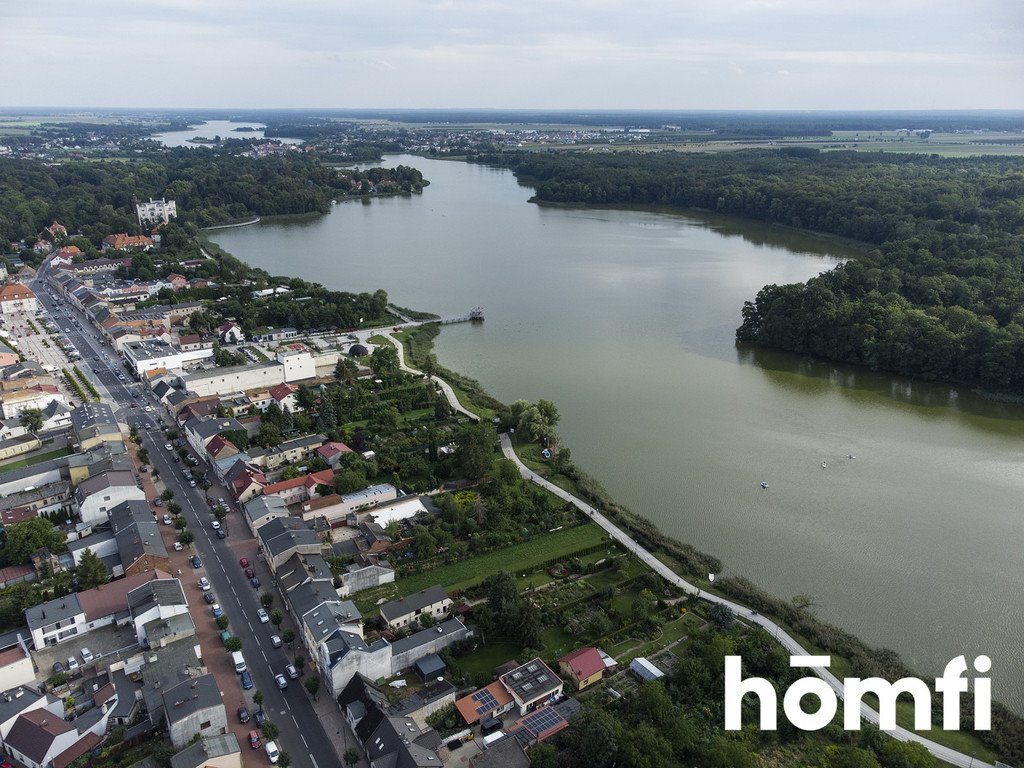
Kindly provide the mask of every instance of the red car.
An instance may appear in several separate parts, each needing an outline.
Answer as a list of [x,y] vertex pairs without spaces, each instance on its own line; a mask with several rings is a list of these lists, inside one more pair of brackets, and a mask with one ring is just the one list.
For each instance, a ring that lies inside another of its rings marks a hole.
[[249,563],[248,559],[243,557],[239,561],[240,566],[244,568],[248,568],[249,567]]
[[253,730],[249,732],[249,739],[250,745],[252,749],[257,749],[262,746],[262,742],[259,735],[257,731]]
[[250,568],[246,568],[245,573],[246,577],[251,579],[255,576],[254,571],[250,566]]

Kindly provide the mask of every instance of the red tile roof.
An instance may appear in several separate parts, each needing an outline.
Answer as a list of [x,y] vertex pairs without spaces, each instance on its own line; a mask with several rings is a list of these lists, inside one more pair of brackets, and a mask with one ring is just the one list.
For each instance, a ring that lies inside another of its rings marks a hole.
[[127,248],[144,248],[151,247],[156,244],[151,238],[144,236],[130,236],[125,233],[114,234],[109,235],[102,240],[103,244],[120,250]]
[[35,298],[35,294],[28,287],[23,284],[17,282],[4,284],[0,291],[0,301],[23,300],[21,299]]
[[599,652],[594,647],[581,647],[558,659],[560,663],[566,663],[571,669],[577,681],[584,680],[605,669],[605,665]]
[[91,621],[123,611],[127,610],[127,594],[148,581],[159,578],[170,578],[169,574],[159,570],[155,570],[125,577],[79,593],[78,597],[87,621]]
[[[492,714],[493,710],[503,708],[512,701],[511,695],[500,682],[496,681],[486,687],[455,701],[455,707],[466,722],[471,725],[475,723],[483,716]],[[483,691],[488,691],[495,701],[494,707],[482,713],[477,713],[478,703],[473,697]]]
[[279,402],[284,400],[289,396],[297,392],[299,387],[288,383],[282,383],[277,385],[276,385],[269,390],[270,395]]
[[327,461],[335,456],[347,452],[352,452],[352,449],[343,443],[334,441],[323,444],[315,452]]
[[22,713],[14,722],[5,741],[8,745],[36,763],[42,762],[56,737],[74,730],[72,726],[57,715],[45,709],[37,709]]

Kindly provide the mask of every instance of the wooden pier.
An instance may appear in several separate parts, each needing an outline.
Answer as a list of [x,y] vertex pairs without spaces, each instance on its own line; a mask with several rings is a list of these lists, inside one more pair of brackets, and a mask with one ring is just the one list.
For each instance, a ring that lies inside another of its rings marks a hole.
[[443,318],[439,321],[442,325],[467,322],[484,322],[484,310],[479,306],[474,308],[468,313],[464,315]]

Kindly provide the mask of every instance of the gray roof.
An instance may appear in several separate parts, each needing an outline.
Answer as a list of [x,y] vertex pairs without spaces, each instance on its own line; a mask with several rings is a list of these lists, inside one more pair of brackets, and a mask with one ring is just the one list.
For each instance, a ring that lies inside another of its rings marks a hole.
[[522,701],[527,702],[535,700],[540,697],[555,692],[562,684],[561,680],[541,659],[537,658],[523,664],[500,677],[501,683],[511,692]]
[[145,636],[150,647],[158,647],[164,639],[169,637],[195,635],[195,625],[189,613],[182,613],[165,619],[155,618],[143,625]]
[[111,680],[117,694],[117,703],[110,712],[110,716],[114,718],[122,718],[129,717],[137,705],[135,693],[139,686],[128,678],[123,668],[110,673]]
[[35,629],[55,622],[69,619],[79,614],[84,614],[77,593],[72,593],[64,597],[56,598],[40,605],[34,606],[25,610],[25,619],[30,629]]
[[113,411],[110,406],[104,403],[85,403],[72,410],[71,416],[72,428],[76,434],[92,428],[98,428],[101,433],[120,432]]
[[70,484],[65,481],[61,480],[35,487],[31,490],[25,490],[0,497],[0,510],[10,510],[25,505],[29,505],[42,499],[51,497],[70,498]]
[[0,378],[6,381],[14,379],[35,376],[43,376],[47,374],[38,362],[31,360],[26,360],[4,367]]
[[[0,484],[5,484],[24,480],[27,481],[31,478],[41,476],[53,471],[60,471],[62,467],[67,466],[69,457],[62,457],[57,459],[53,459],[1,473],[0,476]],[[25,482],[27,485],[32,483]]]
[[207,709],[219,706],[223,707],[223,701],[215,677],[211,674],[205,674],[164,690],[163,695],[164,712],[169,724],[185,719],[195,713]]
[[322,541],[319,535],[309,527],[300,519],[283,517],[270,520],[257,530],[257,535],[273,556],[282,554],[293,548],[300,546],[322,545]]
[[102,544],[113,540],[114,536],[113,531],[106,529],[96,530],[90,535],[83,538],[68,542],[67,546],[69,551],[73,553],[77,552],[81,550],[90,549],[95,553],[96,549]]
[[207,737],[191,745],[170,758],[170,768],[201,768],[208,760],[227,755],[241,752],[236,736],[230,733]]
[[93,494],[111,487],[138,487],[133,472],[122,470],[111,470],[92,476],[83,481],[77,486],[75,494],[79,501],[86,499]]
[[424,733],[414,721],[408,718],[386,717],[363,745],[368,758],[373,765],[391,765],[395,768],[427,768],[441,765],[441,761],[435,752],[415,743]]
[[[243,508],[250,522],[254,521],[270,513],[280,513],[284,515],[288,515],[288,511],[287,506],[283,499],[277,496],[267,496],[259,495],[243,505]],[[229,458],[237,459],[237,454]]]
[[453,618],[395,641],[392,645],[393,655],[397,656],[422,646],[426,646],[440,637],[444,637],[467,630],[462,621],[457,618]]
[[33,688],[20,686],[3,692],[0,696],[0,723],[6,722],[21,713],[44,696]]
[[477,768],[529,768],[530,760],[517,739],[507,736],[492,744],[488,749],[473,758],[473,765]]
[[308,581],[333,581],[332,573],[325,559],[320,554],[304,554],[296,553],[278,568],[276,575],[282,587],[286,592]]
[[380,639],[369,645],[359,635],[341,630],[337,630],[324,642],[332,666],[339,660],[352,652],[373,653],[389,646],[386,640]]
[[237,420],[233,418],[218,418],[200,419],[193,417],[185,423],[184,428],[196,434],[203,439],[211,439],[218,434],[225,431],[245,430],[245,427]]
[[128,608],[133,618],[139,616],[155,606],[188,605],[179,579],[154,579],[147,582],[128,593]]
[[440,585],[434,585],[425,589],[394,601],[390,601],[380,606],[380,614],[389,622],[445,600],[450,600],[447,591]]
[[[148,509],[146,502],[134,500],[120,503],[110,513],[111,521],[121,560],[126,569],[143,557],[166,558],[168,554],[159,529]],[[135,505],[134,510],[128,505]]]

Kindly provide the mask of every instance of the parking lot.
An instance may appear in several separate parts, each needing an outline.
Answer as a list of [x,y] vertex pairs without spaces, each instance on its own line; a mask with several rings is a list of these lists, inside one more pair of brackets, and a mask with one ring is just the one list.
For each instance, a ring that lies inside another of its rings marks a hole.
[[37,361],[41,366],[53,366],[57,371],[51,371],[63,396],[70,401],[78,401],[78,395],[69,388],[60,374],[60,369],[66,368],[70,369],[73,363],[59,346],[58,340],[64,341],[69,349],[73,349],[62,332],[60,323],[55,322],[53,327],[59,329],[52,334],[48,333],[44,325],[46,316],[40,318],[23,313],[14,313],[3,316],[4,328],[10,335],[7,341],[13,341],[17,348],[27,359]]
[[81,649],[87,647],[95,656],[88,668],[104,669],[118,661],[122,661],[140,652],[133,629],[129,626],[121,627],[111,625],[106,627],[95,629],[77,639],[70,639],[58,645],[31,651],[31,655],[40,677],[44,679],[53,674],[53,664],[58,661],[67,667],[68,658],[73,655],[82,666]]

